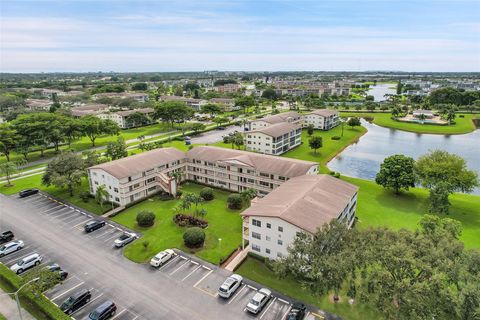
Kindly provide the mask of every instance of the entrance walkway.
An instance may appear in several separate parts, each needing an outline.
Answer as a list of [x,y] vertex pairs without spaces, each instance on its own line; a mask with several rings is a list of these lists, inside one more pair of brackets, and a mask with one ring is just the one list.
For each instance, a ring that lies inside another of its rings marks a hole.
[[243,261],[247,256],[250,248],[250,245],[249,245],[244,248],[244,249],[237,253],[237,254],[225,267],[226,270],[233,272]]
[[[20,318],[15,300],[11,298],[12,297],[6,294],[0,288],[0,314],[4,316],[6,319],[11,320],[20,320]],[[29,314],[26,310],[22,308],[22,312],[23,320],[35,320],[35,318]]]

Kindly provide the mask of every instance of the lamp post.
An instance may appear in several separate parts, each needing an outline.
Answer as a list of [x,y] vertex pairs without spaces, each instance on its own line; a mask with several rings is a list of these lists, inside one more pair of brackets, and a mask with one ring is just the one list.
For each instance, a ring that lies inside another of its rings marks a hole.
[[20,320],[23,320],[22,312],[21,311],[21,307],[19,299],[19,292],[26,286],[31,283],[39,280],[40,278],[36,277],[38,278],[35,278],[22,285],[16,292],[8,293],[4,293],[8,295],[13,295],[15,298],[19,314],[20,318]]

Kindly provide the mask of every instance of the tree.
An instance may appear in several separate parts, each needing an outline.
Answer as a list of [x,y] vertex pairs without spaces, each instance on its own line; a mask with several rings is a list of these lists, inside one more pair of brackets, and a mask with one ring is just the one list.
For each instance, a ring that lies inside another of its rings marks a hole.
[[151,120],[147,114],[140,112],[135,112],[127,117],[126,120],[128,128],[129,127],[134,127],[143,126],[148,124],[152,121]]
[[106,155],[107,156],[111,158],[111,160],[115,160],[129,156],[128,155],[127,146],[123,137],[119,136],[115,142],[110,142],[107,144]]
[[102,208],[105,201],[107,201],[109,197],[109,194],[107,190],[105,185],[101,185],[97,187],[95,195],[95,200],[96,198],[97,203],[99,203]]
[[347,121],[347,125],[349,125],[352,129],[357,126],[360,126],[361,124],[360,119],[356,117],[352,117]]
[[186,105],[183,101],[165,101],[155,106],[154,119],[161,119],[161,121],[166,123],[170,123],[173,129],[175,121],[180,121],[182,122],[192,117],[194,113],[194,110]]
[[62,128],[65,139],[69,147],[70,147],[72,142],[79,139],[83,135],[82,128],[80,121],[80,120],[74,118],[68,117],[64,117],[62,121]]
[[392,156],[385,158],[380,167],[380,171],[376,174],[375,182],[385,188],[393,190],[398,195],[402,189],[408,190],[410,187],[414,187],[415,183],[415,179],[414,166],[415,162],[413,158],[402,155],[392,155]]
[[7,161],[10,161],[10,155],[11,151],[15,148],[17,140],[19,136],[16,130],[8,123],[2,123],[4,124],[0,124],[0,152],[5,156]]
[[139,91],[145,91],[149,88],[148,87],[147,83],[134,83],[132,86],[132,90]]
[[71,196],[73,196],[74,188],[80,186],[83,178],[86,174],[85,167],[85,163],[82,157],[72,152],[66,152],[61,154],[55,158],[48,164],[45,172],[42,178],[42,184],[48,186],[53,185],[60,188],[66,188]]
[[393,108],[391,113],[393,118],[396,119],[398,118],[401,113],[402,113],[400,108],[396,107]]
[[[457,155],[440,150],[434,150],[422,156],[416,161],[415,168],[415,173],[420,184],[436,194],[431,196],[429,200],[445,204],[446,200],[441,200],[445,192],[451,193],[460,191],[466,193],[472,192],[475,187],[479,185],[478,174],[474,171],[468,169],[465,160]],[[430,202],[431,208],[439,208],[435,203],[435,205]],[[446,210],[440,209],[444,212]]]
[[255,189],[251,188],[247,188],[240,193],[240,195],[242,198],[243,202],[247,204],[248,205],[250,205],[250,201],[256,197],[257,196],[257,192]]
[[441,214],[449,214],[449,209],[450,203],[448,198],[450,193],[447,183],[441,182],[430,189],[429,198],[429,212]]
[[217,114],[222,112],[222,108],[217,104],[208,103],[203,106],[202,105],[201,111],[204,113],[208,113],[212,116],[214,116]]
[[314,126],[313,124],[309,124],[307,127],[307,132],[308,136],[312,136],[314,132]]
[[192,193],[186,193],[183,197],[186,202],[190,202],[189,203],[194,205],[195,207],[194,211],[194,215],[195,217],[198,213],[198,205],[202,203],[204,200],[202,197],[196,194]]
[[137,214],[136,219],[138,226],[143,227],[149,227],[153,226],[155,219],[155,214],[151,211],[147,211],[143,210],[145,211],[141,211]]
[[192,248],[198,248],[202,246],[205,240],[205,232],[202,228],[196,227],[191,227],[186,230],[183,236],[184,243],[187,247]]
[[449,108],[447,111],[447,112],[445,116],[446,120],[447,120],[449,125],[450,125],[455,118],[456,117],[455,110],[453,108]]
[[217,127],[217,128],[223,124],[224,123],[228,122],[228,119],[224,117],[217,117],[213,119],[213,122],[216,123]]
[[236,106],[240,106],[243,110],[244,114],[246,112],[247,108],[251,107],[255,105],[255,98],[252,96],[243,96],[235,99],[235,104]]
[[230,137],[232,145],[232,149],[234,144],[237,148],[237,149],[241,149],[239,148],[244,145],[244,139],[243,135],[239,132],[236,132]]
[[173,177],[177,184],[180,182],[183,175],[182,171],[178,170],[180,171],[174,171],[169,173],[170,176]]
[[97,137],[103,134],[108,134],[113,135],[118,133],[120,129],[116,123],[108,119],[107,120],[103,120],[95,116],[91,115],[87,115],[81,119],[81,126],[83,134],[89,138],[92,143],[92,147],[95,147],[95,141]]
[[322,137],[316,136],[314,136],[310,138],[308,142],[309,143],[309,147],[314,150],[315,155],[317,151],[317,150],[323,146],[323,141]]
[[193,131],[195,135],[197,135],[199,131],[205,130],[206,127],[204,123],[198,122],[194,122],[196,123],[193,123],[191,128]]
[[22,161],[19,163],[20,162],[15,163],[10,161],[6,162],[0,163],[0,173],[6,178],[7,182],[5,186],[9,187],[12,186],[11,181],[11,176],[16,173],[18,172],[18,166],[27,163]]
[[262,98],[268,99],[271,100],[277,100],[278,98],[276,91],[272,88],[266,88],[262,93]]

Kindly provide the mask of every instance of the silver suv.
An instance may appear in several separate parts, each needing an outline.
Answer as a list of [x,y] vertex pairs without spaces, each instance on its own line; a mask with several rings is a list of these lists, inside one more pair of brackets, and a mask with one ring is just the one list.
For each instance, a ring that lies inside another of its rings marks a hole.
[[13,271],[18,274],[22,273],[26,270],[33,267],[38,265],[42,262],[43,258],[42,256],[36,253],[31,255],[30,255],[20,260],[10,268]]
[[237,274],[233,274],[225,280],[218,290],[218,293],[220,297],[228,299],[241,285],[243,281],[243,277]]

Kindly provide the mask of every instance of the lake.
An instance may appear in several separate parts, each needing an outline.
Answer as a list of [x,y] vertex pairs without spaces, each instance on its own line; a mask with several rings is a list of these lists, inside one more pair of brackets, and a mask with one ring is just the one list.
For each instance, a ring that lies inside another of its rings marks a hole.
[[383,96],[386,94],[396,94],[396,84],[392,83],[386,83],[388,84],[383,84],[371,85],[369,90],[367,92],[368,95],[372,95],[374,97],[374,101],[377,102],[385,101],[387,99]]
[[[351,145],[329,162],[327,165],[330,170],[339,172],[347,176],[356,177],[369,180],[374,180],[376,173],[379,171],[380,165],[386,157],[395,154],[402,154],[413,157],[415,159],[431,150],[441,149],[451,153],[457,154],[466,160],[469,169],[474,170],[480,175],[480,130],[476,130],[471,133],[459,135],[444,135],[420,134],[382,127],[366,121],[362,119],[362,125],[366,127],[369,131],[356,143]],[[473,192],[480,195],[480,189],[478,188]]]

